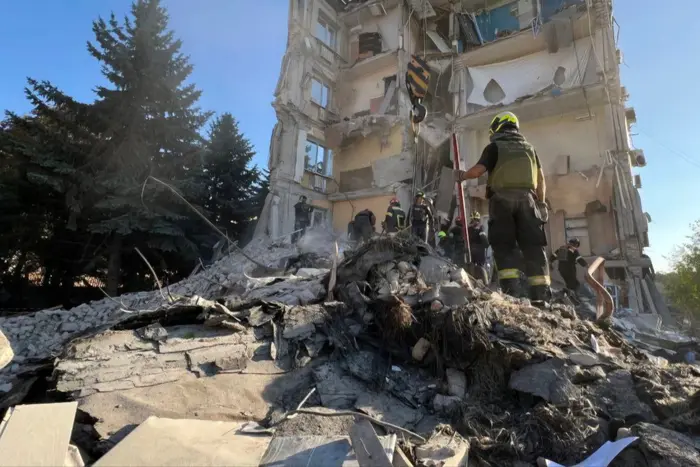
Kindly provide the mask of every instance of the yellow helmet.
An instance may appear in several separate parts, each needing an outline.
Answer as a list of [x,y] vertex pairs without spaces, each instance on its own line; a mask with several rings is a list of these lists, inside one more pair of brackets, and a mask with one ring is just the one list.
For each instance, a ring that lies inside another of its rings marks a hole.
[[492,135],[501,131],[507,126],[513,127],[517,130],[519,130],[519,121],[516,115],[511,112],[502,112],[495,116],[490,125],[489,130],[489,134]]
[[473,220],[480,220],[480,213],[477,211],[473,211],[471,214],[470,219]]
[[443,231],[440,231],[438,234],[438,238],[445,238],[447,234]]

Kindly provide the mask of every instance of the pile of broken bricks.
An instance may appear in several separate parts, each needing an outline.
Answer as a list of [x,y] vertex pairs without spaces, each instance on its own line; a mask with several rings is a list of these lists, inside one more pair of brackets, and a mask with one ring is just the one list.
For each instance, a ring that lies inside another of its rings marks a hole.
[[[0,374],[0,408],[21,403],[38,382],[51,385],[46,399],[78,401],[78,417],[70,440],[96,465],[176,465],[161,446],[143,440],[155,436],[166,437],[183,452],[199,438],[177,423],[187,421],[217,433],[233,446],[215,452],[199,465],[221,465],[251,440],[237,437],[256,437],[253,465],[344,465],[467,465],[570,465],[601,458],[626,443],[610,466],[700,465],[694,434],[700,430],[700,372],[695,366],[669,362],[641,349],[610,326],[600,326],[584,318],[585,310],[559,304],[547,309],[535,308],[526,300],[491,291],[424,245],[402,236],[376,238],[329,261],[288,247],[257,243],[248,247],[248,254],[267,267],[262,269],[236,253],[164,292],[159,290],[82,305],[79,310],[53,310],[12,318],[0,318],[0,329],[6,333],[15,356]],[[236,398],[252,398],[261,414],[230,410]],[[65,323],[81,323],[65,337],[60,330]],[[48,333],[60,333],[44,345],[35,340]],[[203,399],[194,410],[192,394]]]

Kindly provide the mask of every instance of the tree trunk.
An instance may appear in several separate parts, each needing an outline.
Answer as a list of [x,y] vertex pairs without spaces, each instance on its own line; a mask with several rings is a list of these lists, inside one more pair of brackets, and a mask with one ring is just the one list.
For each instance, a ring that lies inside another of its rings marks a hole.
[[27,255],[25,250],[22,250],[19,257],[13,273],[11,282],[12,282],[13,287],[19,287],[22,281],[24,267],[27,261]]
[[113,297],[117,296],[121,277],[121,260],[122,236],[116,233],[114,233],[110,242],[109,249],[107,285],[107,293]]

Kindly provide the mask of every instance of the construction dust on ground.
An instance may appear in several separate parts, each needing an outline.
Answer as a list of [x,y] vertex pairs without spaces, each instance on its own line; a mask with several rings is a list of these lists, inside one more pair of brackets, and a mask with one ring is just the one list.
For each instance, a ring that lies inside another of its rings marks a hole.
[[[73,465],[387,465],[516,466],[541,465],[685,466],[700,465],[698,450],[700,369],[682,362],[678,353],[643,341],[618,319],[595,325],[594,303],[585,300],[577,307],[561,302],[541,310],[527,301],[492,291],[425,245],[408,236],[382,236],[353,248],[312,230],[296,247],[258,242],[171,287],[94,302],[69,310],[56,309],[0,319],[13,354],[0,372],[0,408],[8,409],[0,433],[0,450],[12,443],[14,452],[29,456],[22,465],[53,465],[57,462]],[[16,434],[33,423],[45,427],[29,441]],[[0,460],[0,465],[16,464],[19,454]]]

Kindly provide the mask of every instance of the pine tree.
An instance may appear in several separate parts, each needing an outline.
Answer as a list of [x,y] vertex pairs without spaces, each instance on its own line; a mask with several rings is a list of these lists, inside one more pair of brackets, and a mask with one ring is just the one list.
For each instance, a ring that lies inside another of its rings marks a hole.
[[169,182],[187,199],[201,196],[196,167],[200,160],[201,140],[198,131],[210,116],[194,106],[202,93],[186,81],[193,70],[188,58],[180,52],[181,44],[167,28],[168,16],[158,0],[138,0],[132,4],[131,17],[120,24],[113,14],[107,23],[102,18],[92,23],[96,42],[87,44],[89,51],[102,65],[102,71],[112,86],[97,88],[96,118],[104,128],[100,144],[97,148],[98,174],[96,178],[97,192],[100,199],[95,206],[102,218],[89,227],[93,233],[109,235],[108,292],[115,294],[120,281],[123,252],[131,254],[134,246],[141,246],[154,256],[154,266],[162,271],[170,267],[166,258],[173,255],[194,260],[198,257],[198,247],[188,235],[192,222],[201,222],[164,187],[153,183],[143,190],[144,181],[150,176]]
[[229,113],[224,113],[212,123],[206,148],[203,176],[206,183],[204,206],[212,221],[226,233],[230,240],[240,240],[256,213],[255,198],[260,175],[256,167],[249,167],[255,154],[249,141],[242,134],[234,117]]
[[87,252],[92,252],[101,239],[86,235],[83,212],[84,205],[92,186],[92,178],[85,168],[96,140],[95,133],[91,130],[90,106],[74,100],[49,83],[29,79],[25,94],[34,107],[30,115],[22,117],[9,112],[0,132],[0,156],[3,169],[0,173],[0,196],[3,202],[3,213],[0,221],[1,255],[7,263],[7,270],[12,269],[12,278],[8,281],[18,287],[21,278],[31,272],[42,272],[44,285],[72,287],[76,276],[80,276],[89,260]]

